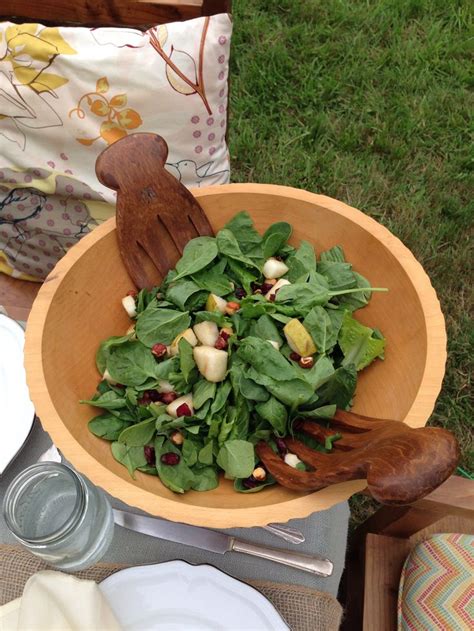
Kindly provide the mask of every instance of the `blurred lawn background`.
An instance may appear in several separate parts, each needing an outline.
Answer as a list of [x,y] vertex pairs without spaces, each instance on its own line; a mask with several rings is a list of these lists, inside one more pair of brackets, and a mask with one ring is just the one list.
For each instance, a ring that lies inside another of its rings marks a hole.
[[[473,110],[473,99],[469,89],[469,30],[472,23],[468,0],[233,0],[234,32],[231,75],[230,142],[233,181],[285,184],[332,196],[360,209],[386,226],[410,248],[429,274],[440,299],[447,324],[449,356],[444,386],[429,424],[452,430],[459,440],[463,454],[461,468],[472,475],[474,468],[473,431],[474,409],[471,390],[473,343],[473,275],[472,228],[474,215],[472,166],[473,162],[469,115]],[[375,502],[359,495],[351,502],[354,524],[368,515]]]

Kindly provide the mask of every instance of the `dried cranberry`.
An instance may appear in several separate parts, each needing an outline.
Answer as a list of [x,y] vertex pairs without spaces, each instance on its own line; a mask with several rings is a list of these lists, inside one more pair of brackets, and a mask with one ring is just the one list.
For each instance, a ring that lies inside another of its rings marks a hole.
[[299,362],[301,358],[301,356],[297,353],[293,351],[293,352],[290,353],[290,359],[296,362]]
[[174,401],[178,396],[175,392],[169,392],[167,393],[162,393],[160,397],[161,400],[164,404],[168,405]]
[[147,391],[145,391],[140,398],[137,399],[138,404],[141,405],[148,405],[152,402],[151,401],[150,397]]
[[288,450],[284,441],[280,438],[276,438],[275,440],[278,451],[281,456],[285,456],[288,451]]
[[263,283],[261,286],[262,293],[266,294],[267,293],[272,289],[273,285],[274,284],[268,283]]
[[176,409],[176,413],[177,417],[188,416],[192,416],[192,413],[190,408],[187,403],[183,403]]
[[237,287],[239,288],[235,289],[235,295],[238,300],[242,299],[247,295],[245,290],[241,287]]
[[170,466],[174,466],[178,464],[180,461],[180,455],[176,453],[172,452],[168,452],[166,453],[161,455],[160,459],[162,463]]
[[151,351],[154,356],[159,359],[160,358],[165,357],[167,353],[167,349],[166,345],[160,343],[156,343],[152,348]]
[[154,447],[147,445],[144,448],[144,452],[145,458],[148,464],[151,466],[155,465],[156,460],[155,451]]
[[144,393],[149,399],[152,402],[157,402],[161,400],[161,396],[159,392],[156,390],[148,390],[144,391]]
[[228,332],[223,329],[222,329],[219,334],[219,337],[226,341],[228,340],[231,335],[232,334]]
[[223,336],[224,335],[220,335],[216,341],[215,346],[215,348],[219,350],[223,350],[227,349],[228,345],[227,341],[226,340]]
[[269,299],[271,302],[275,302],[276,296],[276,292],[272,294],[270,294]]
[[131,296],[135,298],[137,297],[138,292],[135,290],[131,290],[127,292],[127,296]]

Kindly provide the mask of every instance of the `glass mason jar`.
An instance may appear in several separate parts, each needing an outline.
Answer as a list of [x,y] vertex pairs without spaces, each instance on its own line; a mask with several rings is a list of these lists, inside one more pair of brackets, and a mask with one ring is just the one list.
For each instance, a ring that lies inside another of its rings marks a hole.
[[45,462],[32,465],[19,474],[10,484],[5,494],[3,505],[3,510],[6,523],[13,534],[28,550],[56,568],[68,571],[75,571],[87,568],[99,560],[105,553],[113,537],[114,523],[112,509],[105,495],[95,487],[86,479],[65,465],[51,462]]

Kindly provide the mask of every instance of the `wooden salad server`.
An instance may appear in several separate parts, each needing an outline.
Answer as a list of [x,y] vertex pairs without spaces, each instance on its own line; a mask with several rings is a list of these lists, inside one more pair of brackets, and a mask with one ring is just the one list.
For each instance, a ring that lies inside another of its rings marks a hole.
[[163,137],[150,133],[135,133],[119,140],[104,150],[96,160],[96,174],[101,183],[117,192],[116,221],[119,247],[124,263],[131,278],[138,288],[150,288],[159,284],[168,271],[174,268],[188,241],[199,236],[213,236],[213,231],[204,212],[192,193],[164,168],[169,150]]
[[[385,504],[404,504],[414,502],[434,490],[454,471],[459,455],[459,448],[453,435],[447,430],[429,427],[413,429],[401,422],[369,418],[338,410],[331,424],[343,437],[334,443],[334,452],[327,454],[315,451],[298,440],[289,437],[284,439],[288,449],[314,470],[300,471],[289,466],[262,441],[255,448],[263,464],[281,485],[296,491],[314,491],[339,482],[367,478],[368,488],[375,499]],[[153,133],[135,133],[121,139],[102,151],[96,162],[96,174],[101,183],[117,192],[116,222],[119,247],[125,265],[137,288],[149,288],[158,285],[170,269],[174,268],[188,241],[198,236],[213,236],[213,230],[204,212],[194,197],[175,177],[164,169],[169,147],[163,138]],[[300,430],[324,444],[325,437],[335,433],[312,421],[300,421]]]
[[269,472],[281,485],[293,490],[315,491],[335,483],[367,478],[368,490],[374,498],[382,504],[403,505],[416,501],[434,490],[453,473],[459,459],[459,446],[454,436],[446,429],[427,427],[413,429],[403,422],[370,418],[338,409],[329,429],[312,420],[297,421],[297,431],[308,435],[323,445],[327,437],[339,432],[342,438],[333,442],[334,451],[330,453],[321,453],[309,447],[301,441],[290,437],[283,439],[288,451],[295,454],[313,470],[303,471],[291,467],[262,440],[256,447],[257,454]]

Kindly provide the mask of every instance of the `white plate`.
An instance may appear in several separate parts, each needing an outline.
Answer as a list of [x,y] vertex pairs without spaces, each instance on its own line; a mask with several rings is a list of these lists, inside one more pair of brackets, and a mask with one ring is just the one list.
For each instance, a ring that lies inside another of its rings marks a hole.
[[4,315],[0,314],[0,476],[21,449],[31,429],[34,418],[34,408],[29,396],[23,362],[24,332],[20,325],[13,320]]
[[105,579],[99,586],[123,628],[130,631],[149,631],[153,630],[168,631],[250,631],[255,630],[288,631],[288,627],[270,602],[258,591],[209,565],[191,565],[183,561],[173,561],[164,563],[127,568]]

